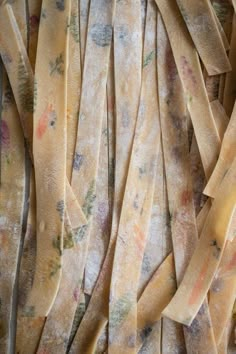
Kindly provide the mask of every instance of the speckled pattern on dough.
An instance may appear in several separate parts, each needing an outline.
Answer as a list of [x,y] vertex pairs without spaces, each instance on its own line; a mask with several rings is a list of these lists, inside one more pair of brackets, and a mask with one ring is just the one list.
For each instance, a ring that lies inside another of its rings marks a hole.
[[232,354],[236,352],[236,255],[235,251],[236,237],[236,89],[236,0],[0,0],[0,354],[175,354]]

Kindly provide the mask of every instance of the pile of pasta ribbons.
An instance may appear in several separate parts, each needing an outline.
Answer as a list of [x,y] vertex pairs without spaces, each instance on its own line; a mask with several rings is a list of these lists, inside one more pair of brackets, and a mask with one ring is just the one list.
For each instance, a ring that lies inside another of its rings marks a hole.
[[0,354],[7,354],[136,354],[236,354],[236,42],[236,0],[10,0],[0,2],[0,304]]

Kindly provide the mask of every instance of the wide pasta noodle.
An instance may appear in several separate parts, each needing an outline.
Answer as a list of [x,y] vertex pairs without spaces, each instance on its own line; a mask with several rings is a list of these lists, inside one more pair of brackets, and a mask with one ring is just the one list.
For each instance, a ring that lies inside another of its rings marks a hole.
[[190,325],[200,308],[203,302],[219,264],[225,245],[227,232],[236,203],[235,181],[236,175],[236,159],[233,163],[223,180],[219,188],[219,192],[214,201],[208,215],[202,231],[199,243],[197,245],[181,284],[172,300],[163,312],[163,314],[184,324]]

